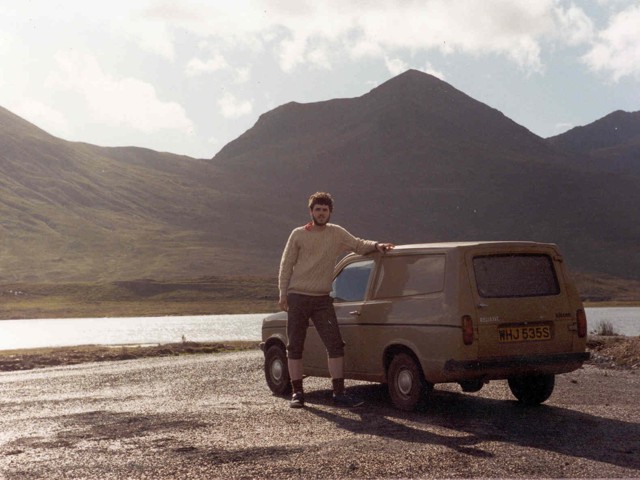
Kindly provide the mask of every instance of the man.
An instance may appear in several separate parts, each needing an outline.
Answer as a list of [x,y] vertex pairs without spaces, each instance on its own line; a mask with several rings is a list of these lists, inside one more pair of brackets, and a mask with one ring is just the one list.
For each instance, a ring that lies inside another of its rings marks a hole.
[[360,239],[353,236],[343,228],[329,222],[333,208],[333,200],[330,194],[318,191],[309,198],[309,205],[311,220],[307,225],[292,230],[282,256],[279,273],[279,306],[288,313],[287,331],[288,339],[288,367],[293,389],[293,394],[290,406],[294,408],[300,408],[304,406],[302,353],[309,319],[313,321],[316,329],[327,350],[328,356],[328,366],[332,381],[334,403],[341,406],[353,407],[364,403],[345,394],[344,381],[344,343],[338,326],[332,299],[329,295],[332,289],[333,273],[338,256],[348,251],[363,254],[379,251],[383,253],[390,249],[395,248],[393,244]]

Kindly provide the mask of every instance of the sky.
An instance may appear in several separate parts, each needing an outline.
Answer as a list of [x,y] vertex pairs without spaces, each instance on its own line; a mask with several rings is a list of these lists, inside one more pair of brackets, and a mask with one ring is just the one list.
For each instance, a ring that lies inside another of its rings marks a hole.
[[252,127],[264,113],[289,102],[309,103],[333,99],[358,97],[410,68],[437,76],[468,95],[496,109],[534,133],[545,138],[594,121],[616,110],[640,111],[640,0],[324,0],[109,0],[0,0],[0,105],[59,138],[105,146],[135,146],[200,158],[212,158],[222,147]]

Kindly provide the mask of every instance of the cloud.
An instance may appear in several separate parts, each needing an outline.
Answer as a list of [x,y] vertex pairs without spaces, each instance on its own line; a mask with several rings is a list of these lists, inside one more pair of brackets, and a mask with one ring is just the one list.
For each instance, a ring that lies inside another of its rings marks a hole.
[[13,42],[13,38],[4,32],[0,32],[0,54],[5,54],[9,52],[12,47]]
[[247,100],[238,100],[233,94],[226,92],[218,102],[222,116],[226,118],[238,118],[253,112],[253,105],[251,101]]
[[607,27],[598,33],[597,37],[590,51],[582,57],[583,62],[589,66],[592,71],[608,73],[614,81],[618,81],[622,78],[628,76],[640,78],[640,6],[636,5],[628,8],[612,16]]
[[187,64],[185,70],[187,77],[193,77],[220,72],[225,72],[230,73],[233,78],[233,82],[239,84],[246,83],[251,77],[251,67],[234,67],[228,63],[224,56],[219,53],[215,53],[212,57],[207,60],[203,60],[197,57],[192,58]]
[[[159,2],[149,2],[137,0],[130,0],[131,4],[120,13],[104,13],[103,18],[110,19],[111,27],[116,35],[123,35],[138,46],[142,50],[174,62],[176,55],[176,45],[178,41],[176,35],[176,22],[181,18],[177,8],[174,12],[174,21],[158,21],[153,15],[149,15],[139,4],[144,3],[155,3],[159,9],[165,8],[165,13],[172,12],[170,5]],[[114,9],[113,4],[105,3],[106,8]],[[188,13],[184,14],[188,18]]]
[[240,67],[242,68],[238,68],[235,70],[236,78],[236,82],[239,83],[244,83],[248,82],[251,77],[251,68],[249,67]]
[[120,24],[116,23],[117,28],[125,32],[134,43],[137,43],[138,47],[148,52],[158,55],[167,59],[173,61],[175,57],[175,49],[174,45],[175,41],[173,34],[166,23],[153,22],[141,17],[135,16]]
[[568,130],[572,129],[575,125],[576,124],[565,122],[559,122],[561,123],[556,123],[554,126],[554,132],[561,133],[567,132]]
[[440,71],[435,69],[431,64],[431,63],[428,62],[423,70],[424,72],[434,76],[444,81],[446,80],[446,77],[444,73]]
[[308,62],[313,66],[320,69],[328,70],[332,70],[332,65],[330,59],[330,55],[326,47],[319,47],[312,50],[308,52],[307,58]]
[[211,58],[205,61],[198,58],[194,58],[189,61],[186,68],[186,74],[191,77],[213,72],[229,69],[230,67],[226,60],[222,55],[218,53]]
[[[239,0],[235,2],[210,2],[193,0],[187,3],[156,2],[144,12],[144,20],[172,26],[165,39],[172,42],[170,32],[180,29],[229,50],[247,49],[255,52],[267,49],[274,53],[282,70],[289,73],[302,65],[330,70],[334,61],[341,56],[383,58],[400,49],[416,52],[438,51],[446,54],[459,53],[476,56],[487,55],[503,56],[526,71],[534,72],[543,70],[542,49],[548,43],[560,42],[574,46],[589,41],[593,34],[593,23],[580,7],[563,0],[459,0],[397,0],[389,2],[328,0],[321,2],[269,0]],[[158,39],[164,34],[146,27],[148,37]]]
[[286,39],[281,42],[279,48],[279,63],[282,70],[286,72],[292,72],[298,64],[303,63],[304,64],[307,46],[307,38],[302,37]]
[[88,54],[60,52],[54,56],[59,69],[47,78],[47,86],[71,92],[82,101],[94,121],[99,122],[106,126],[123,126],[147,133],[163,130],[176,130],[187,134],[193,131],[193,124],[188,118],[183,108],[178,103],[161,101],[153,86],[138,79],[127,77],[117,78],[109,75],[103,71],[95,58]]
[[572,4],[565,11],[561,8],[556,8],[555,13],[560,37],[564,38],[569,45],[578,45],[589,42],[592,38],[594,34],[594,27],[593,22],[584,11]]
[[288,72],[305,63],[314,63],[313,53],[318,43],[324,43],[324,48],[333,52],[341,50],[356,58],[367,56],[384,58],[389,51],[408,50],[412,52],[437,51],[445,54],[460,53],[471,55],[501,55],[528,71],[541,71],[543,66],[541,53],[543,45],[548,42],[563,42],[573,46],[588,41],[593,33],[593,24],[583,10],[573,4],[566,7],[557,0],[485,0],[481,2],[474,0],[442,0],[379,2],[343,2],[333,1],[306,3],[295,9],[290,4],[275,1],[265,2],[270,8],[270,28],[279,32],[276,43],[282,69]]
[[396,76],[404,72],[409,69],[409,65],[400,59],[396,58],[392,59],[385,57],[385,64],[388,70],[392,75]]
[[396,76],[406,71],[411,68],[425,72],[438,78],[441,80],[445,80],[446,78],[443,72],[439,71],[434,68],[430,62],[427,62],[423,68],[417,67],[412,67],[401,59],[397,58],[391,59],[385,56],[385,64],[388,70],[392,75]]

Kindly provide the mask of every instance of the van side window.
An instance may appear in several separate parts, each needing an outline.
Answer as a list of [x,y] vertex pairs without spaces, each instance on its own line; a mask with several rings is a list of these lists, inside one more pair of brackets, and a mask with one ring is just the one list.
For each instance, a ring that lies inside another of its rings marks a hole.
[[547,296],[560,294],[560,289],[552,259],[548,255],[538,254],[523,254],[521,255],[499,255],[474,257],[473,264],[478,293],[484,298],[526,297]]
[[411,255],[383,257],[377,282],[374,292],[374,298],[390,298],[433,293],[442,291],[444,287],[445,269],[445,256],[438,254],[432,255]]
[[360,301],[364,300],[369,279],[374,264],[373,260],[366,260],[349,264],[338,274],[334,280],[331,295],[336,302],[347,302]]

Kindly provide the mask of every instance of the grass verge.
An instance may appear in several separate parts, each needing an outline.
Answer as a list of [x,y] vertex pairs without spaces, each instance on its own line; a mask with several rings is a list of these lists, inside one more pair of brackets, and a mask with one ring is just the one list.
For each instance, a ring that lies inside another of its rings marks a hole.
[[624,369],[631,369],[635,370],[640,369],[640,336],[631,337],[621,336],[604,336],[594,335],[589,337],[587,347],[591,354],[591,358],[589,363],[603,368]]

